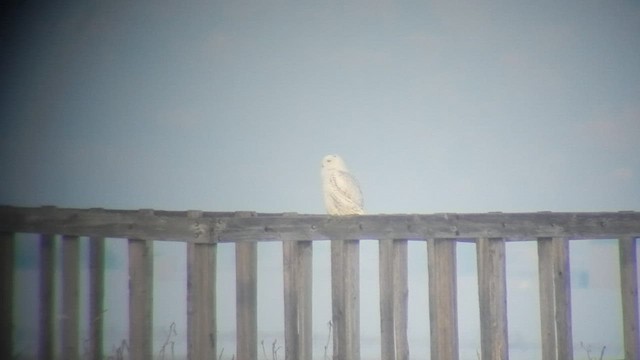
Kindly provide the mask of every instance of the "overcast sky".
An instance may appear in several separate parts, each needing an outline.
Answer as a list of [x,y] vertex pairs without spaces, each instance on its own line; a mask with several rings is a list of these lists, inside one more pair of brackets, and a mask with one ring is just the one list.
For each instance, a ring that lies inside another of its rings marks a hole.
[[[392,213],[640,210],[640,36],[640,4],[633,1],[539,1],[309,2],[269,1],[211,2],[101,2],[57,1],[40,4],[24,2],[2,10],[0,53],[0,203],[9,205],[184,210],[323,213],[319,169],[322,155],[340,153],[362,185],[367,213]],[[614,350],[620,343],[615,246],[588,242],[572,246],[575,282],[574,309],[575,341],[597,342]],[[530,307],[537,309],[535,243],[508,247],[510,338],[515,349],[538,346],[539,336]],[[184,337],[184,249],[177,243],[156,246],[156,326],[166,328],[175,319]],[[260,247],[261,280],[261,328],[265,333],[281,331],[281,250],[278,244]],[[461,345],[473,359],[478,346],[474,248],[459,246],[461,325]],[[113,311],[108,324],[116,330],[106,347],[124,337],[121,314],[126,305],[126,248],[123,241],[109,243],[110,289],[108,304]],[[410,325],[417,338],[426,339],[425,244],[414,243],[410,265],[411,312],[425,311],[424,323]],[[320,305],[328,298],[328,244],[324,243],[314,252],[315,330],[321,340],[331,313]],[[377,246],[373,241],[362,246],[363,311],[377,313]],[[221,287],[233,284],[233,246],[220,250]],[[21,276],[32,277],[36,243],[20,243]],[[233,290],[220,302],[221,331],[233,331]],[[363,335],[375,335],[376,315],[363,317]],[[602,338],[603,325],[611,336]]]

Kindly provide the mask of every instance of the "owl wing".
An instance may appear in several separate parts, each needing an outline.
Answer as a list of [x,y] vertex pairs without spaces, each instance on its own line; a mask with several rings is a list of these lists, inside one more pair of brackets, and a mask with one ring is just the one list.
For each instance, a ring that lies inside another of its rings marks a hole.
[[363,207],[363,199],[360,187],[357,181],[349,172],[338,170],[331,174],[330,180],[333,190],[331,195],[336,203],[345,203],[361,212]]

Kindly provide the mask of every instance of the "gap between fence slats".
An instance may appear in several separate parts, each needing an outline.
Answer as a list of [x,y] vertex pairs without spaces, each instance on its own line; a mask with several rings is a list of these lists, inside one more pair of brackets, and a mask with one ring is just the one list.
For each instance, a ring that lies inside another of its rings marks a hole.
[[152,359],[153,319],[152,315],[153,303],[153,241],[137,239],[129,239],[128,245],[129,257],[129,351],[132,359]]
[[285,323],[285,360],[311,360],[312,356],[312,242],[283,242],[283,264]]
[[14,234],[7,232],[0,232],[0,277],[0,293],[3,294],[0,298],[0,358],[11,359],[13,356],[13,338],[12,333],[13,325],[12,316],[13,312],[14,274],[15,244]]
[[476,247],[477,251],[478,283],[480,315],[481,345],[481,358],[500,360],[509,358],[508,349],[506,293],[505,241],[500,238],[479,238]]
[[555,322],[557,346],[557,358],[565,360],[573,360],[572,318],[571,313],[571,292],[570,269],[569,242],[566,238],[554,237],[552,240],[552,247],[554,266],[554,283],[555,305]]
[[459,359],[458,337],[456,257],[456,241],[449,239],[429,239],[428,243],[428,271],[429,293],[429,303],[431,350],[431,359],[448,359],[455,360]]
[[236,244],[236,311],[237,333],[237,346],[236,355],[238,360],[257,360],[257,242],[240,242]]
[[622,305],[622,310],[624,342],[625,359],[636,359],[640,358],[640,342],[638,330],[639,326],[638,291],[637,264],[636,243],[636,238],[618,239],[620,262],[621,297]]
[[103,358],[103,328],[104,318],[103,314],[104,294],[104,268],[105,238],[91,238],[89,242],[89,277],[90,281],[89,286],[89,359],[99,360]]
[[552,238],[539,238],[537,242],[538,254],[539,293],[539,298],[541,333],[542,360],[556,360],[556,339],[555,320],[554,279],[554,266],[552,244]]
[[[40,255],[40,267],[39,272],[40,276],[39,283],[39,295],[40,299],[55,299],[54,292],[54,247],[55,235],[41,234],[39,239]],[[42,360],[54,358],[54,319],[55,317],[53,301],[39,301],[39,323],[40,325],[38,339],[38,358]]]

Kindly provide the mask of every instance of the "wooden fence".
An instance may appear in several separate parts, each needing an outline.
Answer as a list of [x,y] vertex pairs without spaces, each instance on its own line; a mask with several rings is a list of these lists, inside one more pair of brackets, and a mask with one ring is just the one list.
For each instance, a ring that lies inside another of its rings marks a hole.
[[[538,249],[542,359],[573,359],[570,279],[568,241],[580,239],[619,239],[621,289],[625,359],[639,359],[636,239],[640,234],[640,212],[594,213],[511,213],[407,215],[374,215],[335,217],[323,215],[273,214],[192,211],[180,212],[143,210],[135,211],[94,209],[26,208],[0,206],[0,264],[2,271],[0,313],[0,357],[9,359],[12,354],[11,330],[15,233],[41,233],[39,332],[38,337],[38,358],[53,359],[54,332],[60,332],[62,359],[79,358],[79,236],[90,237],[89,346],[91,359],[102,359],[102,312],[104,293],[104,241],[108,237],[129,239],[129,351],[132,359],[152,359],[152,325],[153,241],[182,241],[187,243],[187,320],[188,358],[193,359],[216,359],[216,244],[234,242],[236,247],[237,360],[257,360],[257,241],[283,241],[285,330],[285,356],[287,360],[312,359],[312,241],[331,240],[333,349],[333,359],[359,359],[359,239],[379,239],[381,359],[402,360],[409,358],[407,335],[407,240],[427,242],[431,359],[458,359],[458,337],[456,277],[456,242],[476,242],[477,256],[482,359],[508,359],[508,349],[505,258],[505,241],[537,241]],[[62,236],[62,319],[53,317],[53,235]]]

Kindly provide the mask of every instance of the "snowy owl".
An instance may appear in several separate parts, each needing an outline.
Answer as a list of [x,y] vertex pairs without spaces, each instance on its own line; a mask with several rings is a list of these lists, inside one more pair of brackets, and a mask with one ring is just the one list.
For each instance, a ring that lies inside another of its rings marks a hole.
[[337,155],[328,155],[323,158],[321,173],[322,177],[324,201],[328,215],[341,215],[364,214],[363,205],[363,197],[358,182],[349,172],[342,158]]

